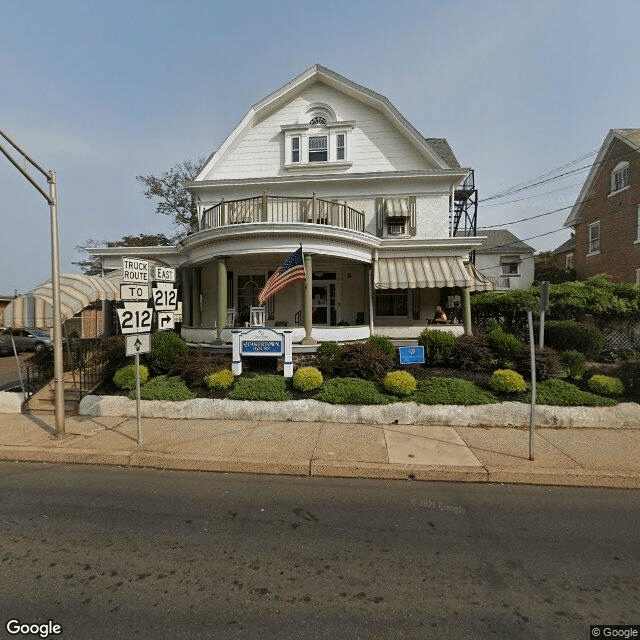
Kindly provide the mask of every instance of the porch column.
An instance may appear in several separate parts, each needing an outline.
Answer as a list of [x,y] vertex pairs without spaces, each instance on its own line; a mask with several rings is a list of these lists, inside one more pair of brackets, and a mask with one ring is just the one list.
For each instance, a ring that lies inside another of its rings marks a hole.
[[464,335],[472,335],[471,311],[470,300],[470,287],[465,287],[462,289],[463,307],[463,315]]
[[373,306],[373,293],[372,270],[372,264],[364,264],[364,280],[363,287],[365,295],[364,303],[365,305],[364,314],[365,324],[369,325],[371,335],[374,335],[373,317],[374,319]]
[[200,299],[201,291],[201,272],[200,268],[194,268],[192,271],[191,307],[192,326],[199,327],[202,325],[202,319]]
[[304,254],[306,280],[305,285],[303,307],[305,334],[305,339],[304,337],[301,344],[315,344],[318,342],[311,337],[312,329],[312,307],[313,303],[312,292],[312,254]]
[[227,265],[225,257],[219,257],[217,261],[217,274],[218,278],[217,295],[217,343],[222,343],[221,333],[227,322]]
[[182,298],[183,305],[182,324],[185,326],[192,326],[191,290],[191,274],[189,268],[181,268]]

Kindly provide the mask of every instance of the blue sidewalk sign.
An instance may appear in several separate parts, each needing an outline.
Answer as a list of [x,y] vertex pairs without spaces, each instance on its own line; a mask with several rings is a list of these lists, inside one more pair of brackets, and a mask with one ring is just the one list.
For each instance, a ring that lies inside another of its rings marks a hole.
[[399,347],[400,364],[422,364],[425,362],[424,355],[424,346],[416,346],[414,347]]

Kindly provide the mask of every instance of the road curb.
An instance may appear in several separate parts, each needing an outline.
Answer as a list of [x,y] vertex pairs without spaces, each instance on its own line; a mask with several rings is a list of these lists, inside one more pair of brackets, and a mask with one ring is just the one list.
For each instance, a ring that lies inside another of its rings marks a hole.
[[626,471],[614,472],[603,470],[573,469],[551,469],[517,470],[512,469],[487,467],[488,477],[488,482],[508,484],[528,484],[543,485],[589,487],[640,488],[640,474]]

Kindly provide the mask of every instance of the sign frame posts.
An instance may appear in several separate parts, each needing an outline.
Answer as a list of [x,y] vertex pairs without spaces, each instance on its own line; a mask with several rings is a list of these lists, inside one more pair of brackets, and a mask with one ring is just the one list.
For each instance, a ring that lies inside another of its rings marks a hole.
[[257,356],[269,356],[273,357],[284,356],[284,378],[291,378],[293,374],[292,345],[292,330],[276,331],[262,326],[248,331],[232,330],[232,372],[236,377],[242,374],[242,355]]

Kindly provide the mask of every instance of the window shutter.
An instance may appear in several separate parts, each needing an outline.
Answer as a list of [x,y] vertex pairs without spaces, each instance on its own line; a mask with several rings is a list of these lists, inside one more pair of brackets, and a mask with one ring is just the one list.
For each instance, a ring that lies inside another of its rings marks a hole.
[[416,206],[416,196],[410,196],[408,200],[409,200],[409,208],[410,212],[409,223],[409,232],[411,236],[416,236],[417,232]]
[[375,203],[376,227],[376,237],[383,237],[384,223],[384,202],[383,198],[376,198]]

